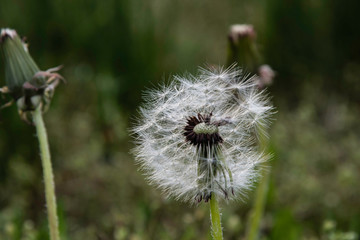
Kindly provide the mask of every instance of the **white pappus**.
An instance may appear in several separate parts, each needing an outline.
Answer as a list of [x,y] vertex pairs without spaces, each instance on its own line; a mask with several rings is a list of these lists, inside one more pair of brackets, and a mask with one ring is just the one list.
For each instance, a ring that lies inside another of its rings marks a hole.
[[256,78],[244,76],[241,70],[233,66],[227,69],[211,67],[206,69],[200,68],[197,76],[188,75],[184,77],[175,76],[169,85],[160,87],[160,89],[148,91],[145,96],[145,103],[140,109],[140,117],[136,126],[131,129],[137,145],[133,150],[136,160],[148,178],[149,182],[163,190],[168,196],[187,202],[194,202],[209,201],[213,193],[224,199],[234,199],[239,197],[248,189],[252,187],[258,176],[260,170],[258,165],[268,159],[268,155],[262,154],[258,146],[258,133],[268,126],[273,110],[266,92],[258,90]]

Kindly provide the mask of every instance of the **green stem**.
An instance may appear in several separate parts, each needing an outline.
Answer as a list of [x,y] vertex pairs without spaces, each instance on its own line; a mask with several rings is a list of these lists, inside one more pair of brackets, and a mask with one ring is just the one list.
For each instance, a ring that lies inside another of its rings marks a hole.
[[255,204],[252,210],[249,220],[249,226],[246,240],[254,240],[258,239],[258,235],[260,226],[260,224],[263,214],[267,195],[270,176],[270,170],[268,169],[264,169],[262,175],[263,176],[260,183],[259,184],[256,193]]
[[[263,215],[266,203],[266,197],[267,199],[270,177],[271,173],[270,169],[266,168],[266,164],[262,171],[262,177],[256,191],[255,199],[255,203],[249,217],[248,221],[249,223],[247,231],[247,240],[254,240],[258,239],[259,232],[261,220]],[[267,139],[264,132],[260,131],[260,135],[259,140],[260,147],[265,153],[267,150]]]
[[54,182],[54,178],[53,174],[49,148],[47,135],[45,126],[43,121],[41,107],[40,105],[33,113],[33,120],[36,127],[37,135],[39,141],[42,163],[44,179],[45,187],[46,202],[48,217],[49,226],[50,234],[50,240],[60,240],[58,225],[57,209],[56,202],[55,189]]
[[221,223],[221,219],[220,212],[217,199],[215,194],[213,192],[210,201],[210,207],[211,227],[212,236],[214,240],[223,240],[223,237]]

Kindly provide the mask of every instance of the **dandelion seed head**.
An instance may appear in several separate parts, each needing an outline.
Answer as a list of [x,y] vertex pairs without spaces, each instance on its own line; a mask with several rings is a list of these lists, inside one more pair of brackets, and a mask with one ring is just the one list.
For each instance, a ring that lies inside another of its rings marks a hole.
[[258,147],[256,146],[258,131],[267,127],[269,123],[268,119],[273,109],[264,91],[259,91],[256,84],[256,78],[247,78],[239,69],[232,67],[227,69],[213,68],[201,68],[197,76],[189,75],[185,77],[175,76],[168,86],[163,85],[157,90],[150,90],[145,95],[145,104],[139,109],[140,117],[137,124],[132,130],[137,145],[133,150],[136,160],[146,175],[150,183],[160,188],[170,197],[187,202],[209,201],[213,193],[226,199],[235,199],[243,196],[244,192],[252,187],[259,174],[259,164],[267,160],[268,156],[260,153]]

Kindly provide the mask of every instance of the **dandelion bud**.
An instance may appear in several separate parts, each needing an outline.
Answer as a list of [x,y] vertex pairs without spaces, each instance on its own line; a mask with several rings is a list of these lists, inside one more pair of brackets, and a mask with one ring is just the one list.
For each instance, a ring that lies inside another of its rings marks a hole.
[[197,76],[180,77],[176,76],[170,86],[164,86],[160,89],[148,92],[146,98],[148,100],[140,110],[141,117],[137,125],[133,128],[133,132],[136,136],[137,147],[133,151],[137,160],[148,177],[149,181],[163,190],[167,195],[183,201],[194,202],[209,201],[214,195],[227,199],[235,199],[252,186],[258,175],[258,165],[267,159],[266,155],[260,153],[255,143],[259,130],[267,126],[269,117],[272,113],[272,108],[266,95],[258,90],[255,78],[245,79],[241,71],[233,67],[225,70],[219,69],[201,69]]
[[245,67],[251,71],[255,70],[256,65],[259,63],[260,58],[255,42],[256,37],[256,33],[252,25],[244,24],[235,24],[230,27],[229,38],[228,36],[229,41],[228,60],[228,66],[234,63],[238,63],[241,66]]
[[241,39],[248,38],[252,40],[254,40],[256,37],[256,33],[252,25],[246,24],[235,24],[230,27],[230,30],[229,37],[234,43],[238,43]]
[[23,84],[27,82],[32,80],[33,76],[40,70],[30,55],[26,50],[27,48],[21,40],[17,34],[15,30],[7,29],[2,29],[0,41],[3,54],[5,62],[5,77],[7,86],[13,96],[16,100],[22,96],[23,88]]
[[41,103],[45,103],[43,109],[47,107],[51,100],[52,94],[44,94],[47,93],[52,92],[62,78],[59,74],[55,73],[59,68],[55,68],[45,71],[41,71],[30,55],[26,44],[20,39],[15,30],[7,29],[1,29],[0,40],[0,45],[4,58],[6,86],[0,89],[2,93],[9,93],[17,104],[19,111],[21,115],[28,111],[34,111]]

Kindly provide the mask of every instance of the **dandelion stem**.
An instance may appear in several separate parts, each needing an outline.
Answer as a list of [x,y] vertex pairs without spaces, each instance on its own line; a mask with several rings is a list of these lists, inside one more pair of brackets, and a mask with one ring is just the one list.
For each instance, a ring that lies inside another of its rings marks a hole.
[[270,171],[265,169],[266,170],[263,170],[262,178],[258,186],[256,193],[255,203],[250,216],[249,219],[249,226],[246,240],[254,240],[258,239],[259,230],[260,228],[260,224],[263,214],[265,206],[265,202],[267,195],[270,176]]
[[[247,231],[247,240],[254,240],[258,239],[259,232],[261,220],[262,219],[266,203],[266,198],[268,194],[269,183],[270,179],[271,171],[267,169],[265,165],[262,171],[262,177],[258,186],[255,197],[255,202],[248,219],[249,223]],[[259,143],[260,147],[265,153],[267,150],[267,139],[266,135],[264,131],[260,131],[259,138]]]
[[51,161],[47,135],[45,126],[43,120],[42,116],[41,105],[33,112],[33,120],[36,127],[37,135],[39,141],[42,163],[44,179],[45,187],[46,202],[48,217],[49,226],[50,234],[50,240],[60,240],[58,225],[58,221],[57,212],[55,191],[54,180]]
[[221,217],[217,199],[215,194],[213,192],[210,201],[210,211],[211,225],[211,230],[212,236],[214,240],[223,240],[223,237],[221,223]]

